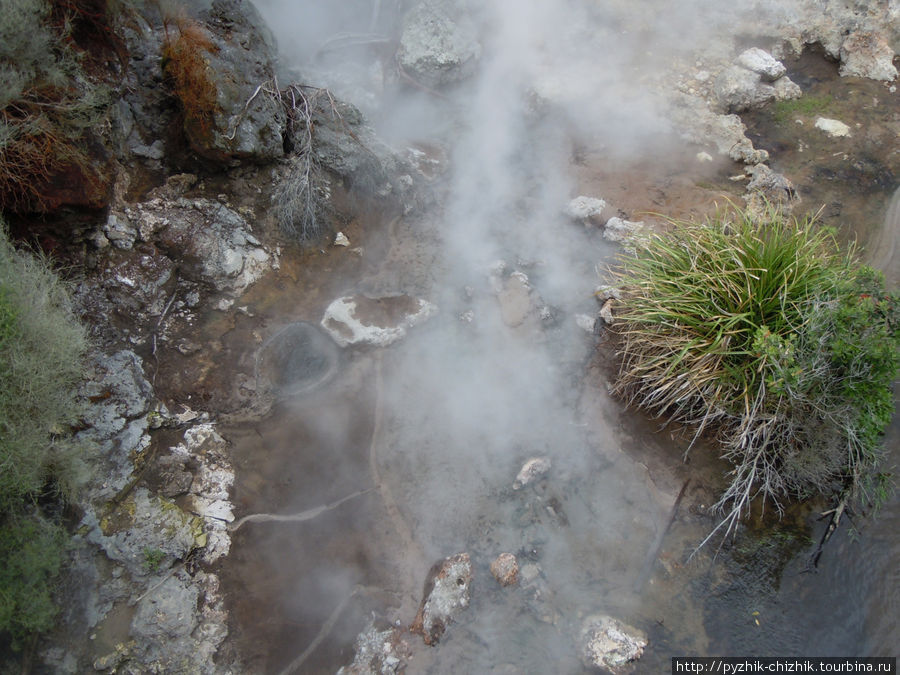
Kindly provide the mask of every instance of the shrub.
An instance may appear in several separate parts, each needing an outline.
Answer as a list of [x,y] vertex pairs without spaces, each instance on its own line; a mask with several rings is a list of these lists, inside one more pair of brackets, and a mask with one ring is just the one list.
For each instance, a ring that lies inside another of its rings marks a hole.
[[30,631],[47,629],[52,613],[48,607],[51,583],[61,563],[60,528],[42,517],[38,499],[46,497],[48,486],[62,487],[71,483],[75,464],[72,447],[60,440],[66,424],[76,422],[79,413],[74,390],[82,375],[82,357],[86,347],[85,332],[72,313],[66,290],[44,259],[14,250],[0,221],[0,467],[0,631],[10,632],[15,639]]
[[702,224],[678,223],[667,234],[654,234],[636,242],[635,254],[623,257],[616,274],[626,296],[615,329],[620,342],[621,364],[615,388],[626,400],[660,416],[694,427],[696,435],[713,429],[732,468],[729,485],[716,506],[727,513],[722,524],[729,533],[755,498],[773,502],[779,510],[785,498],[850,491],[856,494],[874,474],[880,436],[893,411],[891,384],[897,372],[900,341],[900,297],[886,292],[881,274],[857,264],[852,253],[841,253],[833,237],[810,221],[788,219],[773,211],[758,225],[744,212],[736,211]]
[[108,93],[105,88],[88,81],[81,67],[80,60],[67,35],[69,24],[52,25],[50,4],[44,0],[0,0],[0,208],[19,211],[38,210],[43,207],[43,189],[51,175],[73,165],[79,167],[81,173],[93,175],[89,158],[81,143],[86,131],[97,124],[107,105]]

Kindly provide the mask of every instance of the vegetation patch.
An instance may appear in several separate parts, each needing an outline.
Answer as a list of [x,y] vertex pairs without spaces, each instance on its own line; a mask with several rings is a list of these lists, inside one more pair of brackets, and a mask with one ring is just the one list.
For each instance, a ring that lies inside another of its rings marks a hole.
[[87,346],[85,332],[72,313],[66,290],[44,259],[14,250],[7,237],[4,225],[0,221],[0,468],[0,633],[8,632],[15,642],[31,632],[49,629],[54,614],[50,600],[53,580],[63,559],[62,529],[44,514],[43,504],[58,503],[75,489],[79,467],[76,448],[62,439],[68,425],[77,421],[79,412],[74,389],[82,377],[82,358]]
[[791,124],[796,117],[811,117],[819,115],[826,111],[831,105],[834,98],[828,94],[818,96],[804,95],[797,99],[783,100],[774,102],[771,109],[773,120],[780,125]]
[[773,503],[780,511],[783,500],[821,494],[868,498],[878,462],[880,437],[893,412],[891,385],[900,364],[900,296],[886,292],[881,274],[857,263],[853,252],[841,252],[832,234],[809,220],[790,219],[772,211],[758,224],[746,212],[734,211],[702,224],[677,222],[667,234],[652,234],[635,242],[635,253],[622,257],[616,274],[625,296],[615,325],[622,361],[615,388],[627,401],[657,416],[717,434],[725,457],[733,464],[729,486],[715,506],[726,514],[719,527],[730,533],[755,499]]
[[0,209],[21,212],[45,210],[49,183],[54,176],[68,172],[83,176],[89,187],[102,181],[93,166],[84,141],[91,128],[96,126],[105,113],[109,97],[107,89],[89,80],[81,67],[80,53],[70,39],[71,24],[53,19],[54,4],[43,0],[0,0]]

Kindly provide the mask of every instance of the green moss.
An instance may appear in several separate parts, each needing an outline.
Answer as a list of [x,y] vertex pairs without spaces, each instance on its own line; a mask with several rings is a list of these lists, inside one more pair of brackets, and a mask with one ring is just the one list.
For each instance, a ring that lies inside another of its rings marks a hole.
[[807,118],[818,115],[824,112],[831,106],[833,99],[831,95],[826,94],[819,96],[804,95],[796,99],[777,101],[772,104],[771,113],[775,122],[780,125],[791,124],[795,118],[802,117]]

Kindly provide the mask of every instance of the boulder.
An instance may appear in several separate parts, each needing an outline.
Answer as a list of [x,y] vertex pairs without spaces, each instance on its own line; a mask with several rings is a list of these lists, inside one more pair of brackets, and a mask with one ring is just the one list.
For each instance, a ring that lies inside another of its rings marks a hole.
[[600,669],[605,672],[615,674],[625,672],[629,665],[640,658],[648,641],[644,632],[607,615],[590,615],[583,621],[580,637],[580,651],[582,660],[586,666]]
[[[199,16],[204,31],[208,31],[208,47],[188,47],[201,50],[206,66],[202,74],[215,97],[210,110],[197,110],[196,90],[175,87],[185,110],[185,132],[193,149],[206,158],[223,162],[233,159],[267,162],[284,156],[283,135],[287,122],[287,116],[280,102],[271,92],[274,85],[276,52],[273,38],[252,3],[238,0],[215,0]],[[174,35],[172,39],[177,46],[180,35]],[[177,65],[170,63],[169,71],[173,73]]]
[[603,199],[595,198],[584,196],[578,196],[570,201],[564,210],[564,214],[575,221],[586,222],[593,218],[601,215],[607,204]]
[[321,321],[321,326],[334,340],[341,347],[354,345],[387,346],[405,337],[409,329],[426,320],[436,313],[437,307],[424,299],[414,298],[407,295],[385,296],[373,298],[359,294],[337,298],[329,304]]
[[786,74],[786,67],[767,52],[759,48],[750,48],[741,53],[737,58],[736,63],[744,68],[759,74],[764,81],[773,82]]
[[414,621],[410,627],[410,632],[422,634],[425,644],[432,646],[437,644],[446,629],[456,618],[459,614],[469,606],[472,575],[471,559],[468,553],[459,553],[437,562],[430,571],[426,583],[422,601]]
[[841,63],[839,71],[841,76],[854,76],[886,81],[892,81],[896,78],[898,73],[893,61],[895,54],[884,35],[875,31],[855,31],[845,38],[840,49],[840,55]]
[[397,56],[397,60],[402,70],[417,82],[428,87],[441,87],[461,81],[473,74],[482,53],[475,24],[462,13],[452,0],[426,0],[414,6],[405,16]]
[[751,141],[746,135],[746,127],[736,114],[718,114],[709,109],[704,100],[697,96],[682,94],[674,94],[670,114],[680,134],[685,140],[704,146],[713,145],[719,153],[739,162],[751,165],[766,161],[769,153],[762,149],[755,149]]
[[788,215],[795,205],[801,202],[800,196],[793,185],[784,175],[774,171],[764,164],[760,164],[753,167],[748,168],[747,172],[751,177],[745,196],[749,213],[754,220],[764,221],[773,208]]
[[737,113],[759,108],[774,100],[785,100],[799,97],[802,93],[801,89],[787,77],[780,77],[774,81],[765,81],[761,74],[740,65],[732,65],[722,71],[716,79],[713,86],[716,98],[721,108],[728,113]]
[[629,238],[644,227],[644,223],[641,221],[636,222],[628,221],[618,217],[612,217],[606,222],[603,232],[603,237],[609,241],[616,242],[621,242]]

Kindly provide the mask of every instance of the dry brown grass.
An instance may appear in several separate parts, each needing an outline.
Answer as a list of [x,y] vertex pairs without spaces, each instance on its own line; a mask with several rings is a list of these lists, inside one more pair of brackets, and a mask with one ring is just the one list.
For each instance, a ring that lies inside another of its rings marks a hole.
[[171,81],[175,93],[181,102],[185,118],[185,129],[190,138],[206,138],[211,132],[217,105],[217,90],[211,79],[209,55],[216,52],[217,48],[206,29],[199,23],[181,14],[166,20],[164,44],[162,50],[164,71]]

